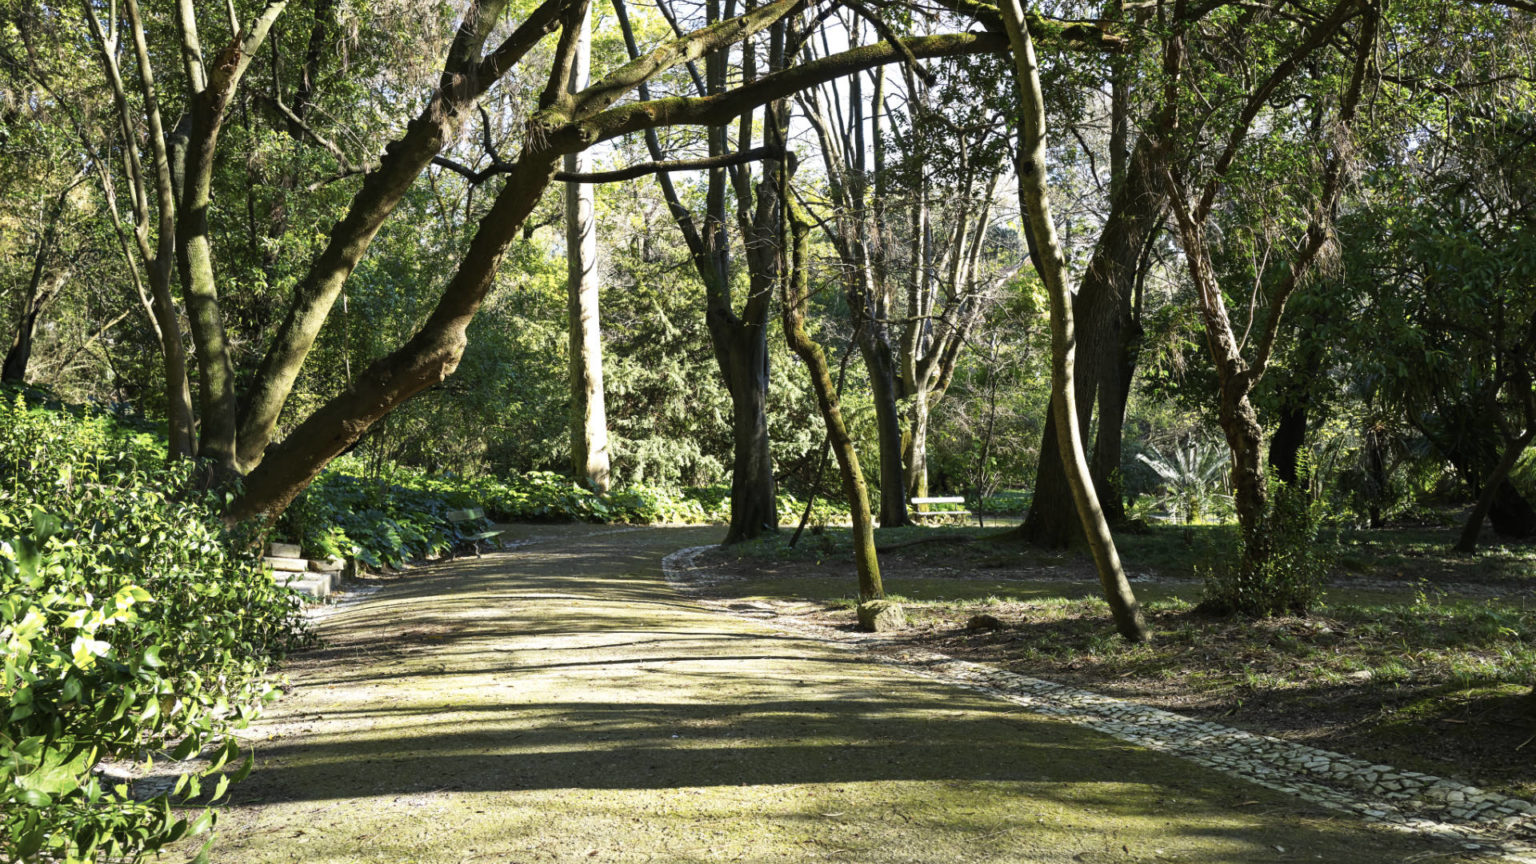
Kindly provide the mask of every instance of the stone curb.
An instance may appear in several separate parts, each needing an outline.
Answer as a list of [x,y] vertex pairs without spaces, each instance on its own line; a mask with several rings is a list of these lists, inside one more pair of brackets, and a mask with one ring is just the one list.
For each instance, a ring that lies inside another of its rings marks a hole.
[[[1400,770],[1342,754],[1195,719],[1159,709],[922,650],[907,650],[892,658],[874,658],[915,674],[998,696],[1042,714],[1058,717],[1139,746],[1178,757],[1335,811],[1351,814],[1371,823],[1453,842],[1464,851],[1501,856],[1523,864],[1536,864],[1536,805],[1423,773]],[[720,582],[696,563],[701,553],[717,547],[695,545],[670,554],[661,562],[666,580],[685,592],[697,596],[699,587]],[[769,621],[776,628],[814,635],[850,649],[871,648],[892,643],[888,636],[838,631],[801,622]]]

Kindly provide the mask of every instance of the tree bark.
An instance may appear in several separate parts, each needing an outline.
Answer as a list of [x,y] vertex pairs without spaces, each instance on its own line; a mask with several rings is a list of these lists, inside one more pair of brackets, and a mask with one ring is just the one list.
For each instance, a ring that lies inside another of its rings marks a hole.
[[1097,568],[1102,586],[1118,631],[1129,641],[1146,641],[1151,638],[1138,604],[1122,570],[1110,530],[1097,501],[1084,454],[1077,415],[1072,403],[1075,336],[1070,289],[1066,282],[1064,260],[1051,215],[1045,165],[1044,102],[1033,44],[1019,0],[1001,0],[999,6],[1013,51],[1015,82],[1021,97],[1017,173],[1021,208],[1026,214],[1032,257],[1049,294],[1052,332],[1052,382],[1054,418],[1062,448],[1063,465]]
[[[570,383],[570,433],[573,473],[596,491],[605,492],[610,488],[610,465],[603,379],[602,339],[599,309],[599,282],[596,270],[597,242],[594,218],[595,186],[569,181],[564,188],[567,246]],[[590,75],[591,20],[590,9],[582,20],[568,91],[575,94],[587,86]],[[586,173],[589,161],[585,151],[565,156],[564,170],[575,173]]]
[[60,293],[70,277],[69,269],[51,267],[50,262],[59,234],[59,228],[70,192],[80,183],[84,175],[80,173],[54,197],[50,207],[41,214],[41,229],[26,292],[18,312],[16,329],[11,346],[0,369],[0,382],[25,385],[37,321],[44,310]]
[[506,5],[506,0],[484,0],[472,5],[450,46],[437,89],[400,138],[386,146],[380,159],[364,177],[345,214],[330,230],[328,240],[296,287],[288,311],[261,360],[240,410],[239,457],[242,469],[251,470],[262,460],[290,391],[342,288],[380,229],[413,184],[449,140],[484,92],[557,26],[563,11],[576,0],[545,0],[492,52],[481,58],[482,49]]
[[508,244],[514,239],[553,178],[560,156],[534,152],[519,160],[488,213],[483,217],[458,268],[429,319],[406,344],[369,365],[348,388],[315,411],[269,453],[245,479],[243,492],[234,502],[226,520],[232,523],[254,520],[268,524],[318,475],[328,462],[351,447],[376,422],[413,395],[442,381],[456,369],[466,343],[466,330],[491,285]]
[[791,255],[788,278],[781,283],[783,298],[781,315],[788,344],[807,366],[826,427],[828,439],[837,459],[846,503],[852,519],[854,548],[860,598],[864,601],[883,598],[884,594],[874,539],[869,497],[853,441],[842,418],[835,384],[823,351],[809,336],[804,327],[804,305],[807,294],[807,281],[805,244],[811,225],[787,191],[783,196],[789,213],[788,224]]
[[911,526],[913,522],[908,509],[903,458],[903,437],[901,427],[901,414],[898,407],[898,387],[897,372],[888,341],[869,336],[860,338],[860,346],[869,376],[875,410],[878,439],[880,476],[880,500],[879,523],[881,527]]
[[[124,5],[138,66],[148,144],[153,162],[153,180],[146,179],[137,147],[122,147],[134,221],[134,237],[140,262],[129,266],[142,266],[149,286],[149,308],[158,337],[163,367],[167,418],[168,458],[191,457],[195,453],[196,425],[188,374],[188,360],[181,334],[180,317],[170,288],[175,256],[176,197],[168,139],[163,124],[149,51],[137,0],[127,0]],[[117,44],[101,26],[91,6],[86,3],[86,13],[112,91],[119,129],[124,141],[135,140],[133,122],[117,58]],[[108,169],[102,168],[100,173],[113,220],[117,224],[115,198]],[[155,244],[150,243],[151,216],[149,206],[151,185],[156,203]]]
[[260,48],[275,20],[287,6],[287,0],[268,0],[261,12],[215,56],[210,68],[204,68],[192,0],[178,0],[176,24],[182,43],[190,123],[185,152],[185,167],[175,227],[176,258],[199,367],[200,426],[198,456],[212,460],[227,477],[238,475],[237,440],[239,423],[236,378],[218,297],[208,216],[216,150],[228,108],[253,55]]
[[[1124,418],[1130,387],[1139,358],[1140,334],[1133,306],[1134,287],[1142,252],[1151,234],[1160,228],[1168,195],[1161,180],[1163,162],[1152,134],[1142,134],[1126,163],[1125,176],[1113,179],[1111,208],[1072,306],[1080,337],[1074,371],[1079,428],[1091,429],[1096,403],[1099,421],[1090,473],[1108,518],[1124,519],[1124,504],[1118,478],[1122,448]],[[1070,513],[1071,491],[1056,456],[1061,450],[1054,424],[1047,423],[1043,433],[1034,493],[1028,514],[1017,536],[1043,548],[1066,548],[1083,540],[1079,521]]]
[[728,545],[753,539],[777,530],[776,490],[766,415],[769,375],[766,327],[762,322],[735,321],[711,327],[718,349],[722,348],[727,358],[722,369],[732,401],[733,461],[730,522],[724,543]]

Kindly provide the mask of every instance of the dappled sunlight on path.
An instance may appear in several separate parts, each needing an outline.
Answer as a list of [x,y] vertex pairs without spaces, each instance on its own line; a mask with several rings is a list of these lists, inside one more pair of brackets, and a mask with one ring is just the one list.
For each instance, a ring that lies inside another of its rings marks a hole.
[[804,638],[709,612],[680,597],[662,581],[659,560],[674,549],[715,539],[719,529],[612,530],[564,527],[547,539],[512,552],[421,568],[322,622],[325,647],[297,657],[290,669],[294,690],[253,727],[259,765],[222,816],[214,861],[408,862],[657,861],[1399,861],[1441,848],[1322,817],[1285,798],[941,682],[924,680]]

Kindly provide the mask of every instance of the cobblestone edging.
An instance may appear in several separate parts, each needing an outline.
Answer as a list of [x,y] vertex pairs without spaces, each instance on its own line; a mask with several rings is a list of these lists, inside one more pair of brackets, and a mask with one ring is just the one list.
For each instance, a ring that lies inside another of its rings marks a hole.
[[[1336,811],[1352,814],[1372,823],[1450,841],[1466,851],[1498,855],[1526,864],[1536,864],[1536,805],[1427,774],[1408,771],[1185,716],[923,650],[906,650],[879,659],[914,673],[996,695],[1037,712],[1086,726],[1121,740],[1181,758]],[[696,563],[698,556],[712,546],[682,548],[664,559],[663,568],[667,580],[687,592],[718,581]],[[783,619],[775,625],[800,632],[808,631],[849,648],[890,646],[890,640],[874,634],[856,634]]]

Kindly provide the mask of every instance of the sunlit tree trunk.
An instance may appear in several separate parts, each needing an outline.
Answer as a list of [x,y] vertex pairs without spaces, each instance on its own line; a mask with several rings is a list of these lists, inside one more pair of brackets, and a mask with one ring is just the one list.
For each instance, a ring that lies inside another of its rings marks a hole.
[[999,5],[1012,49],[1016,84],[1021,97],[1017,172],[1021,210],[1025,211],[1032,258],[1049,295],[1052,336],[1052,376],[1053,416],[1062,450],[1063,465],[1117,630],[1129,641],[1147,641],[1151,636],[1120,564],[1119,557],[1091,481],[1073,403],[1073,355],[1075,338],[1070,289],[1066,281],[1065,262],[1051,215],[1045,163],[1044,101],[1034,49],[1019,0],[1001,0]]
[[[599,312],[599,281],[596,269],[597,245],[594,215],[595,191],[594,185],[568,181],[565,185],[571,407],[570,411],[572,464],[574,473],[596,491],[607,491],[610,486],[610,467],[603,381],[602,339]],[[590,71],[591,27],[590,13],[583,17],[568,90],[573,94],[587,87]],[[586,151],[565,156],[565,171],[579,173],[589,170]]]
[[853,441],[842,418],[836,387],[823,351],[808,334],[804,326],[808,279],[805,247],[811,224],[790,195],[785,194],[791,259],[787,276],[782,283],[782,318],[788,345],[807,366],[819,407],[826,425],[828,440],[837,460],[845,498],[852,521],[855,558],[861,600],[881,599],[884,595],[874,538],[869,496]]

